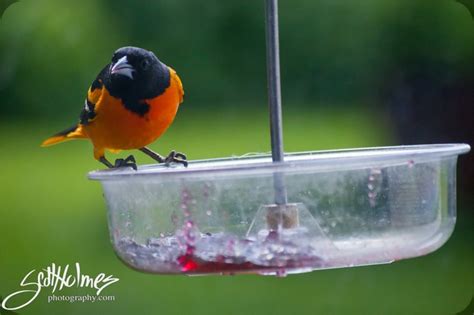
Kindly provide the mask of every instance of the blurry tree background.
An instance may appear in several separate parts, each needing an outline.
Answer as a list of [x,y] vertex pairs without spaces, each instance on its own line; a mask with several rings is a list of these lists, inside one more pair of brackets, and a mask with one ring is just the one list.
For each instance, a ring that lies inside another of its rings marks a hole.
[[[176,68],[184,80],[190,106],[204,108],[224,107],[238,103],[242,106],[254,106],[256,101],[264,103],[266,95],[263,1],[170,1],[87,0],[81,1],[48,0],[44,1],[23,1],[12,6],[3,17],[0,33],[2,117],[69,118],[78,114],[78,100],[84,97],[85,90],[100,68],[109,61],[113,50],[125,45],[138,45],[154,51],[166,63]],[[435,103],[442,98],[448,109],[451,90],[458,90],[458,99],[472,91],[474,59],[473,23],[466,8],[455,1],[389,1],[367,0],[356,1],[312,0],[280,1],[283,95],[287,103],[303,103],[309,106],[346,106],[369,105],[379,107],[391,102],[405,103],[417,93]]]
[[[59,312],[83,314],[84,310],[121,313],[147,305],[163,310],[162,314],[185,312],[178,295],[181,290],[189,296],[188,306],[197,312],[238,314],[244,300],[251,304],[245,313],[283,313],[287,311],[328,314],[398,314],[402,313],[453,314],[467,305],[474,291],[473,214],[474,154],[461,158],[459,223],[453,239],[438,252],[427,257],[385,266],[319,272],[281,280],[246,277],[222,280],[152,277],[129,271],[117,261],[108,242],[103,200],[98,186],[84,180],[84,173],[100,166],[93,160],[90,146],[85,143],[66,144],[48,150],[37,148],[42,139],[76,121],[89,85],[117,48],[128,45],[140,46],[153,51],[162,61],[176,69],[184,83],[186,96],[175,124],[156,145],[162,152],[175,148],[186,152],[193,159],[269,150],[267,109],[263,1],[121,0],[23,0],[10,6],[0,21],[0,140],[2,173],[0,215],[0,296],[16,289],[25,272],[55,262],[71,263],[78,261],[99,272],[114,272],[124,279],[115,291],[120,302],[97,305],[49,305],[43,300],[20,312],[27,314],[49,313],[55,306]],[[280,29],[282,85],[286,148],[290,151],[378,145],[447,142],[474,142],[474,22],[468,10],[455,0],[357,0],[280,0]],[[274,301],[271,292],[288,292],[290,298]],[[207,304],[202,296],[207,288],[215,305]],[[245,290],[257,286],[262,290],[258,295],[248,295]],[[136,292],[130,295],[125,294],[133,285]],[[73,248],[61,243],[62,236]],[[224,284],[233,287],[220,290]]]

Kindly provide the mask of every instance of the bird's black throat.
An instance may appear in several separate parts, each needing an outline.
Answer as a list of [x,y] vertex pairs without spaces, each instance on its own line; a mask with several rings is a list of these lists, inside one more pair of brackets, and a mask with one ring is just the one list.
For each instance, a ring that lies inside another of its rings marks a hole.
[[104,84],[111,96],[121,99],[126,109],[143,117],[149,111],[150,105],[145,101],[162,95],[170,85],[170,70],[166,65],[157,60],[157,61],[148,72],[135,71],[133,80],[127,77],[112,75],[110,72],[110,65],[104,68],[103,79]]

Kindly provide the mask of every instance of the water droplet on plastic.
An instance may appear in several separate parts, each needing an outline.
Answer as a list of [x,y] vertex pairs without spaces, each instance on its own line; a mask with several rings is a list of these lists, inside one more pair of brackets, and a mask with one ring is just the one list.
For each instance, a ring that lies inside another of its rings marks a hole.
[[177,215],[173,213],[171,216],[171,220],[174,225],[177,225],[178,219]]
[[372,199],[376,198],[377,194],[377,192],[369,192],[368,195],[369,198]]
[[378,175],[380,175],[382,173],[381,169],[375,168],[373,169],[371,169],[371,174]]

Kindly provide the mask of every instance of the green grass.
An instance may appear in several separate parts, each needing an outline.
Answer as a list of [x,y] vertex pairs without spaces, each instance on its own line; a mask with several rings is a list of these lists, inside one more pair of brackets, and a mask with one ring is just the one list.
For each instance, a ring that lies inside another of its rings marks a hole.
[[[451,240],[437,252],[428,256],[387,265],[322,271],[280,278],[253,276],[217,277],[192,277],[147,275],[129,269],[116,258],[109,242],[105,207],[100,184],[86,180],[87,172],[102,166],[92,159],[92,146],[86,141],[71,142],[46,149],[38,147],[42,139],[69,124],[58,123],[2,122],[0,129],[1,164],[0,205],[0,295],[5,296],[19,289],[20,280],[31,270],[43,268],[52,263],[69,264],[80,262],[83,272],[93,274],[102,272],[120,277],[120,281],[103,292],[116,296],[116,302],[73,304],[65,302],[47,303],[48,288],[30,305],[18,312],[21,314],[289,314],[455,314],[467,305],[474,292],[473,216],[467,210],[471,205],[462,208],[457,228]],[[191,159],[217,157],[269,151],[267,118],[264,104],[261,111],[236,108],[233,112],[216,110],[204,113],[185,104],[176,122],[165,136],[152,147],[163,154],[174,148],[186,152]],[[297,151],[392,144],[387,124],[375,113],[356,111],[326,111],[316,110],[302,115],[296,105],[285,113],[285,151]],[[58,294],[74,295],[93,294],[89,289],[67,289]],[[151,163],[146,157],[140,157],[138,162]]]

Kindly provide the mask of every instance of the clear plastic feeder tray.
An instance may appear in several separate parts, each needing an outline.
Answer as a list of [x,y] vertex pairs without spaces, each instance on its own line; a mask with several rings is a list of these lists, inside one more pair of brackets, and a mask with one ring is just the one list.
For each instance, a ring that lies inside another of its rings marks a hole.
[[[89,178],[102,181],[108,208],[108,216],[111,239],[116,253],[128,265],[141,271],[159,273],[210,274],[258,273],[279,275],[322,269],[384,263],[427,254],[437,249],[445,243],[454,229],[456,216],[456,164],[458,155],[469,151],[469,146],[464,144],[444,144],[298,153],[285,155],[285,163],[272,163],[270,156],[252,156],[189,162],[189,168],[152,165],[139,167],[138,172],[128,168],[91,172]],[[283,205],[275,205],[277,181],[285,186],[288,202]]]

